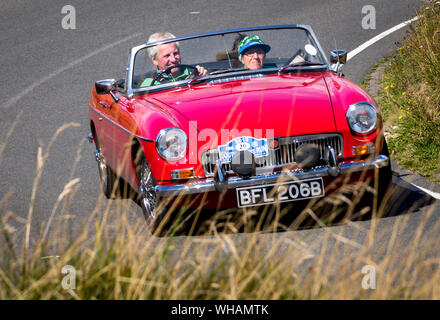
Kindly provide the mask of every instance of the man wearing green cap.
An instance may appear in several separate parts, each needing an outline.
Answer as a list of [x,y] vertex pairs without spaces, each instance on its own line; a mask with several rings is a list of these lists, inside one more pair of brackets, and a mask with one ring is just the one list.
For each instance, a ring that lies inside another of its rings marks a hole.
[[241,40],[238,46],[239,60],[243,63],[244,67],[253,70],[259,69],[263,68],[263,64],[266,53],[270,51],[271,47],[263,42],[259,36],[254,35],[250,35]]

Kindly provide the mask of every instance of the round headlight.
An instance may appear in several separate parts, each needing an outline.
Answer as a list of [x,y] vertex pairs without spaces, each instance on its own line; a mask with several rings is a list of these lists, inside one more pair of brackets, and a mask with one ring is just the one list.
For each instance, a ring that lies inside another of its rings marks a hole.
[[178,128],[167,128],[160,131],[156,139],[156,148],[160,156],[166,160],[175,161],[184,158],[186,154],[187,146],[187,137],[184,131]]
[[377,111],[374,106],[367,102],[360,102],[350,105],[346,115],[347,120],[350,127],[355,133],[362,134],[366,134],[370,133],[376,129],[377,121]]

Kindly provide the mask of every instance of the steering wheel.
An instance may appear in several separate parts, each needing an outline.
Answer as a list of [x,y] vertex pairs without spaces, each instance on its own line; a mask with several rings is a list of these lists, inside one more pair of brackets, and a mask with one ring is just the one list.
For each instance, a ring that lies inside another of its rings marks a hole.
[[309,61],[310,57],[308,53],[304,52],[302,49],[298,49],[295,54],[288,59],[288,65],[292,64],[294,60],[298,57],[299,57],[305,61]]
[[[152,82],[151,85],[155,85],[154,84],[156,81],[160,83],[161,82],[164,80],[165,80],[169,81],[165,78],[164,79],[164,74],[170,74],[172,69],[177,68],[183,69],[182,70],[182,71],[186,68],[193,69],[191,73],[185,78],[185,80],[199,75],[197,68],[191,65],[183,64],[177,64],[167,68],[160,72],[154,77]],[[159,80],[162,78],[162,81]]]

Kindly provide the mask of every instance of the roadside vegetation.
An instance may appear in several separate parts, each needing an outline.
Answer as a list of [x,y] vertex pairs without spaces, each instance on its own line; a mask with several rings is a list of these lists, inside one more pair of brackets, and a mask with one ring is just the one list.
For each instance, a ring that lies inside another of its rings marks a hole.
[[[257,212],[250,210],[231,215],[226,212],[218,212],[201,224],[199,233],[191,223],[182,233],[172,225],[164,238],[150,235],[139,206],[129,199],[106,200],[101,194],[91,215],[81,220],[70,211],[79,200],[74,197],[82,183],[72,174],[72,179],[66,183],[50,213],[43,218],[37,208],[39,183],[51,147],[58,136],[75,124],[60,127],[45,149],[39,147],[33,190],[26,219],[7,209],[11,194],[5,193],[0,199],[0,300],[15,299],[278,299],[440,299],[440,260],[432,255],[432,249],[440,246],[438,239],[440,224],[433,209],[421,218],[415,220],[412,214],[402,215],[393,222],[392,231],[380,232],[377,226],[385,212],[383,207],[368,203],[374,210],[356,205],[360,195],[367,190],[364,183],[347,187],[348,193],[334,194],[317,203],[310,203],[287,224],[282,219],[293,214],[292,208],[273,207],[271,211]],[[330,206],[326,216],[317,215],[323,202]],[[190,213],[194,217],[201,217],[204,213],[194,209]],[[271,223],[264,223],[261,217],[272,215]],[[307,228],[297,229],[307,221],[312,221]],[[401,244],[402,229],[408,240]]]
[[388,60],[388,65],[385,69],[378,95],[377,101],[383,110],[386,128],[389,133],[387,139],[392,159],[398,162],[400,166],[427,178],[434,182],[440,183],[440,3],[435,1],[428,1],[420,14],[420,19],[411,26],[405,40]]
[[[163,238],[150,236],[143,217],[133,215],[139,212],[131,200],[110,201],[100,198],[89,219],[78,222],[68,210],[74,189],[67,188],[64,209],[57,213],[49,232],[45,233],[47,223],[31,234],[29,245],[18,240],[25,237],[26,227],[35,217],[13,227],[14,214],[2,209],[0,251],[0,299],[240,299],[440,299],[440,284],[439,258],[431,257],[428,249],[438,247],[439,224],[424,233],[425,228],[433,219],[433,211],[420,221],[410,241],[403,246],[399,245],[398,235],[408,227],[411,215],[405,215],[397,220],[391,234],[378,232],[376,219],[354,223],[348,218],[340,221],[344,226],[323,226],[328,223],[317,219],[316,227],[295,232],[271,232],[272,226],[266,226],[266,232],[237,232],[237,223],[212,219],[206,234],[189,237],[175,236],[173,229]],[[77,233],[71,231],[73,222],[81,224],[81,232]],[[315,216],[310,208],[303,211],[302,215]],[[220,224],[225,228],[220,232],[216,231]]]

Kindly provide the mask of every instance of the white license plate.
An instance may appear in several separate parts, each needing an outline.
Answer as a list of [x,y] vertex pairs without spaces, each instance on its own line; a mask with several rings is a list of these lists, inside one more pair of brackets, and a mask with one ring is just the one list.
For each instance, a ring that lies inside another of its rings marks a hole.
[[279,202],[287,202],[322,197],[325,195],[324,186],[322,178],[315,178],[313,179],[292,181],[281,183],[268,185],[264,185],[236,188],[238,207],[246,207],[251,206],[264,205]]

